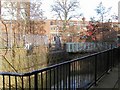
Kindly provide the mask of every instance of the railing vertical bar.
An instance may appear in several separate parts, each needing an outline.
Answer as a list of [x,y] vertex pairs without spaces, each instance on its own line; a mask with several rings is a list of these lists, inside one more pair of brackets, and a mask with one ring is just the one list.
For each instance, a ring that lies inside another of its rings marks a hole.
[[114,57],[113,59],[115,52],[114,54],[114,49],[112,49],[112,61],[111,64],[113,69],[114,63],[113,61]]
[[9,90],[11,90],[11,76],[9,74]]
[[68,81],[67,83],[67,74],[68,72],[67,67],[67,63],[65,66],[66,73],[65,71],[65,78],[66,86],[66,90],[67,90],[68,86],[67,88]]
[[120,50],[120,46],[118,49],[118,54],[117,52],[118,56],[118,63],[120,63],[120,55],[119,57]]
[[114,67],[116,63],[116,58],[117,60],[116,55],[116,49],[114,49],[113,56],[114,58],[115,56],[115,60],[113,60],[113,67]]
[[116,66],[118,62],[118,54],[117,55],[118,51],[119,50],[115,49],[116,50],[115,54],[116,53],[115,55],[117,56],[116,58],[116,62],[115,64]]
[[104,69],[106,72],[106,67],[107,61],[106,63],[107,59],[107,52],[105,52],[105,54],[104,59],[105,57],[104,62]]
[[[118,60],[120,64],[120,58],[119,54],[118,54]],[[120,46],[118,49],[118,53],[120,52]]]
[[101,66],[101,72],[100,77],[103,71],[104,72],[103,68],[104,70],[104,65],[103,64],[104,60],[103,55],[105,54],[101,53],[100,56],[101,54],[101,63],[100,68]]
[[63,75],[62,70],[62,64],[60,67],[60,90],[62,89],[61,82],[62,84],[62,73]]
[[112,64],[113,54],[113,50],[112,48],[111,55],[111,63],[110,61],[111,65],[111,71],[112,69]]
[[[35,90],[38,90],[38,75],[39,74],[35,73],[34,78],[34,86]],[[42,87],[42,83],[41,81],[41,85]],[[42,81],[42,78],[41,79]]]
[[46,72],[46,90],[47,90],[47,70]]
[[[89,60],[88,61],[88,74],[87,77],[89,83],[90,81],[90,67],[91,69],[90,64],[91,59]],[[92,57],[91,56],[91,58],[92,58]]]
[[77,62],[79,61],[77,61],[75,66],[76,68],[76,88],[78,88],[78,66]]
[[31,77],[29,75],[29,90],[31,90]]
[[55,90],[55,82],[57,74],[56,76],[55,73],[55,69],[53,69],[54,71],[53,70],[54,76],[54,90]]
[[116,47],[116,57],[117,55],[116,60],[116,65],[118,62],[118,51]]
[[[43,72],[41,72],[41,90],[43,90],[44,87],[42,86],[44,85],[43,82]],[[38,85],[38,83],[36,84]],[[39,86],[37,86],[37,87],[38,87]]]
[[117,50],[117,63],[119,63],[119,47]]
[[71,87],[73,90],[73,61],[71,64],[71,73],[72,71],[71,78]]
[[21,79],[22,79],[22,90],[24,89],[24,83],[23,78],[24,80],[23,75]]
[[71,87],[70,83],[71,85],[70,81],[71,83],[70,79],[71,75],[70,68],[70,62],[68,65],[68,89],[70,90],[70,85]]
[[111,51],[110,49],[109,56],[110,56],[109,59],[109,69],[111,69],[111,58],[112,60],[111,55]]
[[110,66],[109,65],[109,60],[110,62],[109,57],[110,55],[109,54],[111,53],[107,52],[107,71],[108,71]]
[[76,88],[80,88],[80,62],[79,60],[77,66],[77,70],[78,82],[78,87]]
[[[65,82],[64,77],[65,79],[65,74],[64,74],[63,75],[63,84],[62,82],[63,86],[63,90],[64,90],[65,86],[64,84]],[[64,68],[64,65],[61,66],[63,66],[62,70],[63,72],[64,73],[65,73],[64,70],[65,72]]]
[[104,73],[103,68],[103,53],[100,53],[101,57],[101,61],[100,68],[101,66],[100,77],[102,74],[103,71]]
[[74,86],[75,88],[74,80],[75,82],[74,72],[75,74],[74,70],[75,72],[74,68],[75,70],[74,65],[74,61],[73,64],[73,90],[75,89]]
[[111,68],[111,72],[112,70],[112,66],[113,54],[113,48],[111,51],[111,63],[110,61]]
[[74,62],[72,62],[72,89],[74,89]]
[[50,70],[50,90],[51,90],[51,68]]
[[17,76],[15,76],[15,86],[16,90],[17,90]]
[[78,65],[77,62],[79,61],[76,61],[76,88],[78,88]]
[[78,61],[78,88],[80,88],[80,61]]
[[77,61],[77,88],[79,88],[79,72],[78,74],[79,70],[79,61]]
[[117,48],[116,52],[117,58],[117,63],[119,63],[119,58],[118,55],[119,57],[118,52],[119,54],[117,47],[116,50]]
[[38,75],[38,90],[40,88],[41,90],[41,72],[39,72]]
[[82,61],[79,61],[79,86],[81,89],[81,69]]
[[3,74],[3,90],[5,90],[5,76]]
[[112,62],[111,63],[113,68],[114,66],[114,59],[113,61],[114,57],[113,59],[115,52],[114,53],[115,49],[113,49],[112,58]]
[[75,78],[76,80],[75,75],[75,61],[74,64],[74,90],[75,90]]
[[79,68],[79,62],[78,60],[77,67],[77,78],[78,82],[77,80],[78,84],[77,88],[79,88],[79,71],[80,73]]
[[115,55],[116,53],[114,48],[113,50],[113,55],[114,59],[113,57],[114,60],[112,62],[113,68],[115,65],[116,59]]
[[57,80],[57,90],[59,89],[58,81],[59,77],[59,72],[58,74],[59,66],[57,66],[57,73],[56,74],[57,78],[56,76]]
[[107,59],[106,64],[107,62],[106,66],[106,70],[108,70],[109,62],[108,64],[109,58],[109,52],[107,52]]
[[114,49],[114,50],[113,54],[114,52],[113,58],[114,56],[113,61],[113,68],[116,64],[116,58],[117,60],[116,56],[117,57],[116,53],[116,49]]
[[103,55],[103,63],[104,69],[103,67],[104,71],[106,71],[105,66],[106,56],[106,52],[104,52]]
[[95,86],[97,86],[97,55],[95,55]]
[[76,72],[76,88],[78,88],[78,66],[77,62],[79,61],[76,61],[76,66],[75,64]]

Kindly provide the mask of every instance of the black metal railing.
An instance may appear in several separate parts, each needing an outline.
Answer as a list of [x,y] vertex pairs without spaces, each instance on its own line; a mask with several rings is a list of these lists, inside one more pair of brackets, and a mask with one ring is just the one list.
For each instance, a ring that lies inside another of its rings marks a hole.
[[4,89],[3,90],[7,88],[11,89],[13,88],[20,89],[29,88],[29,90],[33,89],[38,90],[38,89],[43,90],[43,89],[56,90],[64,90],[69,88],[69,90],[75,90],[78,88],[83,88],[87,89],[91,87],[92,85],[96,85],[98,80],[106,73],[110,70],[112,70],[112,67],[118,64],[119,57],[118,53],[120,52],[119,48],[113,48],[115,49],[111,49],[96,53],[86,56],[68,61],[58,64],[42,69],[27,73],[22,74],[6,72],[0,72],[0,88]]

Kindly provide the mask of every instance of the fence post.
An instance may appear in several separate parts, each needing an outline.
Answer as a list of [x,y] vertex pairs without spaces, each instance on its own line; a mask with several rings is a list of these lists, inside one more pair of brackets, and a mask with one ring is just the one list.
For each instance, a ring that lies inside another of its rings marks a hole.
[[35,74],[34,79],[35,81],[34,86],[35,90],[38,90],[38,78],[37,74]]

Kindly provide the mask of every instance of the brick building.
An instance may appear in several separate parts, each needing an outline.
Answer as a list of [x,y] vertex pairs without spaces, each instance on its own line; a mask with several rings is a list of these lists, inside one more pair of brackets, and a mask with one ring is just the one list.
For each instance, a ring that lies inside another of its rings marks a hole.
[[[7,15],[8,17],[1,16],[5,18],[9,18],[11,19],[7,20],[0,19],[5,22],[3,23],[0,22],[0,26],[1,37],[6,37],[6,31],[9,35],[8,37],[10,42],[12,37],[13,38],[16,35],[20,35],[22,39],[23,35],[29,34],[40,35],[44,35],[48,37],[48,42],[53,43],[54,43],[54,38],[55,36],[59,36],[60,37],[62,42],[77,42],[84,41],[86,37],[87,31],[88,30],[87,27],[89,25],[89,21],[85,21],[85,18],[83,18],[80,20],[72,20],[68,21],[66,26],[66,30],[63,29],[63,22],[59,20],[43,20],[31,19],[32,12],[31,14],[30,11],[30,4],[29,2],[23,3],[18,2],[14,4],[18,5],[17,6],[17,10],[15,14],[16,17],[14,17],[10,18],[9,15]],[[19,18],[21,17],[20,13],[21,13],[24,8],[24,13],[26,13],[26,18],[25,16],[24,19]],[[104,23],[104,28],[106,28],[106,25],[108,30],[108,27],[111,27],[110,23]],[[98,31],[98,36],[100,40],[102,37]],[[3,10],[4,9],[0,9],[0,11],[1,15],[4,13],[1,10]],[[116,29],[114,30],[118,30],[117,27],[116,28],[114,23],[112,24]],[[1,6],[3,4],[2,2]]]

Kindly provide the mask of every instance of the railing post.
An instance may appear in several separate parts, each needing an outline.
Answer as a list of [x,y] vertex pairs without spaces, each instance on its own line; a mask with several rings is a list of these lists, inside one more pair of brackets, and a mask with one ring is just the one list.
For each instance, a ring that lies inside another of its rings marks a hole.
[[97,86],[97,55],[95,55],[95,86]]
[[35,81],[34,86],[35,90],[38,90],[38,76],[39,75],[35,74],[34,79]]

